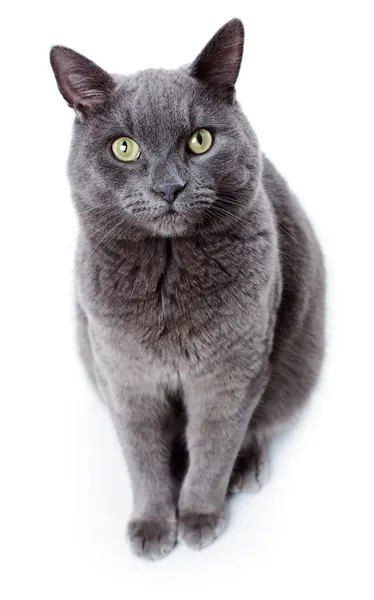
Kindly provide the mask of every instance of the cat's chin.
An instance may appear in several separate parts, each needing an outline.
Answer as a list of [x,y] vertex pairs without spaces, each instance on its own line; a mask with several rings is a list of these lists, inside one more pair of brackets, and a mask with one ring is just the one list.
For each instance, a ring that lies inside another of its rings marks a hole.
[[154,218],[149,222],[147,224],[147,228],[158,235],[164,237],[176,237],[194,233],[185,218],[180,213],[174,212],[168,212]]

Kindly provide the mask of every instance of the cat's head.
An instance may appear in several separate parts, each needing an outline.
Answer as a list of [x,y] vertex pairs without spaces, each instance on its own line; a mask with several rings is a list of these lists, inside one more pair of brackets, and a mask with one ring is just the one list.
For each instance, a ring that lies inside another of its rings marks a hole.
[[224,229],[241,218],[241,214],[248,207],[259,180],[260,154],[256,138],[235,99],[235,85],[241,64],[244,38],[243,24],[235,18],[220,29],[190,66],[173,71],[154,69],[127,76],[111,75],[81,55],[67,48],[56,46],[51,50],[51,62],[61,94],[77,114],[69,162],[69,176],[78,213],[85,224],[99,217],[112,225],[113,236],[128,235],[134,230],[153,236],[180,236],[193,235],[198,231],[215,231]]

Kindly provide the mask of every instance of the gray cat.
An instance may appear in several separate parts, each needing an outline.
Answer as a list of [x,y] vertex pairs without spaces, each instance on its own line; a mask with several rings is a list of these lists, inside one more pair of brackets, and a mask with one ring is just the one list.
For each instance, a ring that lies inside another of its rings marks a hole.
[[172,71],[148,70],[129,76],[112,76],[73,50],[55,45],[51,52],[51,62],[61,94],[76,113],[68,172],[80,228],[76,258],[76,290],[79,346],[86,369],[108,406],[125,455],[132,482],[134,510],[127,530],[134,553],[153,560],[169,553],[178,539],[197,549],[205,547],[221,534],[225,526],[225,499],[229,491],[257,491],[266,480],[269,440],[283,426],[297,416],[308,400],[320,370],[324,343],[324,267],[320,248],[304,212],[278,172],[260,150],[257,139],[235,98],[235,86],[242,58],[244,35],[242,23],[235,18],[218,31],[191,66]]

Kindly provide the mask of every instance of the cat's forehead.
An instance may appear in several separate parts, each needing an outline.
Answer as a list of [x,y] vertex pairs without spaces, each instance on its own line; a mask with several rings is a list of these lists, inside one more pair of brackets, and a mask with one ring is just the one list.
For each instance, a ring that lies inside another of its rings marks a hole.
[[169,71],[158,69],[153,69],[140,72],[134,75],[123,78],[118,87],[118,100],[117,111],[123,114],[125,118],[131,120],[131,126],[136,132],[140,131],[148,135],[158,135],[162,130],[164,133],[191,129],[201,113],[202,107],[199,98],[199,88],[197,83],[185,70]]

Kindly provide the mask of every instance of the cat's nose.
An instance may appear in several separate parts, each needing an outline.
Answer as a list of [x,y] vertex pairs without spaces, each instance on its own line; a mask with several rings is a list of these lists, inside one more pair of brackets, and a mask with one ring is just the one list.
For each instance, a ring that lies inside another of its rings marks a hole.
[[186,184],[176,183],[162,183],[164,184],[155,185],[153,189],[159,194],[163,195],[167,203],[172,204],[179,192],[183,190]]

